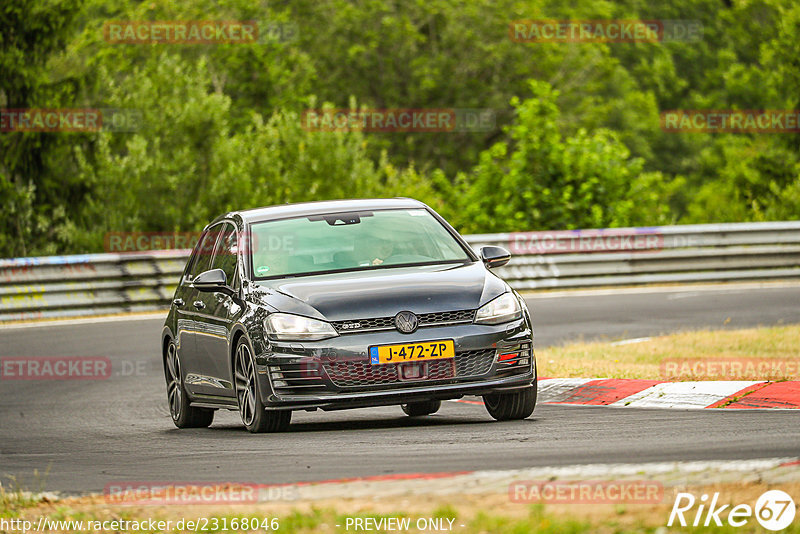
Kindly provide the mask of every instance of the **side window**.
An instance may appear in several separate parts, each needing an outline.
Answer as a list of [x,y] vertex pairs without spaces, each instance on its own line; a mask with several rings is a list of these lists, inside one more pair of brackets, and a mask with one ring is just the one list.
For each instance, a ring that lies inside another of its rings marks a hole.
[[216,242],[220,232],[220,226],[215,226],[204,233],[201,239],[196,246],[192,256],[192,265],[188,274],[187,280],[191,280],[199,274],[211,268],[212,253]]
[[225,272],[228,285],[232,287],[236,287],[236,282],[235,278],[237,262],[238,249],[237,234],[235,228],[232,224],[225,224],[224,228],[218,241],[215,248],[213,260],[211,268],[217,268],[221,269]]

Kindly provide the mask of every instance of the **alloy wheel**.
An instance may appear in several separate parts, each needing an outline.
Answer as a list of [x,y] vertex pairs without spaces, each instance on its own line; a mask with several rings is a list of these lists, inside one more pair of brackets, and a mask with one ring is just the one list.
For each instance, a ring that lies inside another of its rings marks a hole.
[[249,349],[245,343],[241,343],[237,351],[237,355],[235,365],[235,384],[240,414],[243,422],[247,426],[252,425],[256,412],[256,381],[255,370]]
[[174,343],[170,343],[168,347],[167,357],[168,381],[167,390],[168,400],[171,416],[176,420],[180,415],[182,396],[180,362],[177,354],[177,350]]

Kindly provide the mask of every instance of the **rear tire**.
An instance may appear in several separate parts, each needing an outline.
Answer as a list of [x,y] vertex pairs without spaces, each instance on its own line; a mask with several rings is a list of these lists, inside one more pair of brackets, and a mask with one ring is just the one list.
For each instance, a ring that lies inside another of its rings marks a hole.
[[165,361],[165,375],[167,383],[167,394],[170,412],[174,425],[179,428],[202,428],[207,427],[213,422],[214,410],[210,409],[191,407],[184,385],[178,353],[174,341],[170,340],[167,349]]
[[250,433],[279,432],[287,430],[290,424],[292,414],[291,410],[270,411],[266,410],[261,400],[260,389],[256,374],[255,365],[251,350],[245,339],[241,338],[237,345],[234,364],[234,378],[239,411],[243,424]]
[[438,411],[441,406],[441,401],[437,400],[433,400],[429,401],[424,401],[405,404],[401,406],[404,413],[411,417],[418,417],[432,414]]
[[485,406],[489,414],[498,421],[517,420],[521,420],[530,416],[534,411],[537,399],[537,385],[535,381],[533,386],[516,392],[491,394],[483,396]]

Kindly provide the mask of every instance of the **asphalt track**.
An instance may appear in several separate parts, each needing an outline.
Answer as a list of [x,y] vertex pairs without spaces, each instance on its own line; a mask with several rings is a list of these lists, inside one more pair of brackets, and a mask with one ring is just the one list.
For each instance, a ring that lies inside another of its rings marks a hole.
[[[191,482],[212,481],[280,483],[417,472],[439,472],[580,464],[691,460],[717,460],[797,456],[800,452],[800,432],[796,412],[618,409],[603,407],[540,405],[532,418],[520,422],[494,423],[481,405],[447,402],[437,415],[420,420],[405,418],[397,406],[338,412],[296,413],[291,430],[284,434],[250,435],[240,426],[236,412],[219,412],[211,429],[179,431],[173,427],[166,407],[163,376],[157,354],[161,319],[131,319],[109,322],[0,329],[0,358],[18,356],[108,356],[113,362],[113,374],[107,381],[0,381],[0,480],[13,476],[22,487],[70,492],[101,491],[106,484],[125,482]],[[538,347],[578,339],[623,339],[698,328],[739,328],[748,326],[800,323],[800,284],[783,287],[704,290],[687,288],[642,292],[528,298],[534,314]]]

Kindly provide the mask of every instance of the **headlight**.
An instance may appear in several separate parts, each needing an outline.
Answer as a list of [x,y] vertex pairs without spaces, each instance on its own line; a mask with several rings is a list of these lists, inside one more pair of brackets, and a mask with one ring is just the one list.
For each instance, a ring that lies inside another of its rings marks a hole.
[[517,319],[522,316],[522,310],[518,300],[513,293],[508,292],[494,299],[477,310],[474,322],[478,324],[499,324]]
[[271,339],[283,341],[308,341],[319,340],[339,336],[330,323],[314,319],[296,315],[284,313],[275,313],[268,316],[264,322],[265,329],[268,335]]

